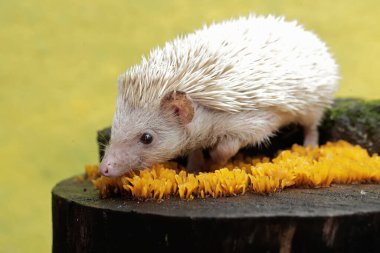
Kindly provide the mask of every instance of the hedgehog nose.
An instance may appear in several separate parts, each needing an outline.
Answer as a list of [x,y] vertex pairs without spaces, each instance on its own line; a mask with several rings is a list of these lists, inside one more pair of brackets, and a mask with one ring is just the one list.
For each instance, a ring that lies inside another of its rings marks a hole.
[[101,162],[99,170],[100,170],[101,174],[105,176],[109,176],[109,169],[111,164],[109,163]]

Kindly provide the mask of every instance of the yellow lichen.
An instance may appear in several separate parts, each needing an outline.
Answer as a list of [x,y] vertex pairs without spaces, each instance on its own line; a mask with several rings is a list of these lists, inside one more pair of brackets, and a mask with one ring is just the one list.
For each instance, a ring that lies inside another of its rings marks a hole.
[[329,187],[332,183],[343,184],[369,182],[380,183],[380,158],[377,154],[370,156],[366,150],[358,146],[354,146],[344,141],[334,143],[328,143],[322,146],[314,148],[295,145],[289,150],[281,151],[277,157],[271,160],[267,157],[259,158],[246,157],[239,155],[232,161],[225,166],[212,172],[195,174],[186,172],[183,167],[173,162],[158,164],[146,169],[131,174],[116,178],[109,178],[100,176],[97,166],[86,166],[86,175],[100,192],[101,197],[106,197],[115,193],[126,194],[138,199],[160,199],[178,196],[183,199],[192,199],[196,197],[204,198],[208,196],[216,198],[217,197],[239,195],[243,194],[247,191],[262,193],[274,192],[289,187]]

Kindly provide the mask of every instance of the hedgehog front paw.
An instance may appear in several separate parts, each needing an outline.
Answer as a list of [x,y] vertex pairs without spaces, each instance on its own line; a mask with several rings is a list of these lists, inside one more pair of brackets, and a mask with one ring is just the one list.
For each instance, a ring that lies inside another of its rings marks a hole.
[[231,157],[233,157],[239,150],[241,146],[241,143],[238,139],[234,138],[230,138],[226,137],[226,138],[221,139],[213,149],[209,152],[211,159],[211,161],[214,167],[220,167],[225,165]]

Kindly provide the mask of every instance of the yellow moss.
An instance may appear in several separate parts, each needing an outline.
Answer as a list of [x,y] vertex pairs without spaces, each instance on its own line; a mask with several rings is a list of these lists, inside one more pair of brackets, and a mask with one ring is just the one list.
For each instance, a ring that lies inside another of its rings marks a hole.
[[100,175],[100,173],[97,165],[86,165],[85,168],[85,174],[88,179],[91,180],[98,178]]
[[289,150],[282,151],[277,157],[271,160],[266,157],[258,158],[246,157],[239,155],[224,167],[218,169],[213,172],[196,174],[188,173],[180,166],[173,162],[159,164],[132,174],[116,178],[109,178],[100,176],[97,165],[86,166],[86,175],[100,192],[101,197],[106,197],[115,193],[124,193],[138,199],[160,199],[178,196],[183,199],[204,198],[208,196],[215,198],[217,197],[239,195],[243,194],[248,190],[259,193],[265,193],[274,192],[289,187],[329,187],[332,183],[341,184],[368,182],[380,183],[380,158],[377,154],[370,156],[367,151],[358,146],[354,146],[344,141],[339,141],[335,143],[329,143],[317,148],[304,147],[295,145]]

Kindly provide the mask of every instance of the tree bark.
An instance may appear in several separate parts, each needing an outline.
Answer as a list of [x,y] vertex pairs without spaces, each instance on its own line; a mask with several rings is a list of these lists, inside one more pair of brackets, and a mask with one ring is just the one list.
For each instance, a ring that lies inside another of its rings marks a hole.
[[377,252],[380,248],[380,185],[337,185],[329,188],[311,189],[291,189],[269,195],[262,195],[251,193],[241,196],[212,199],[196,199],[192,201],[181,200],[174,197],[161,202],[153,201],[139,202],[122,198],[99,199],[97,192],[88,181],[80,182],[73,177],[58,183],[52,191],[53,225],[53,253],[71,252],[91,253],[102,252],[257,252]]

